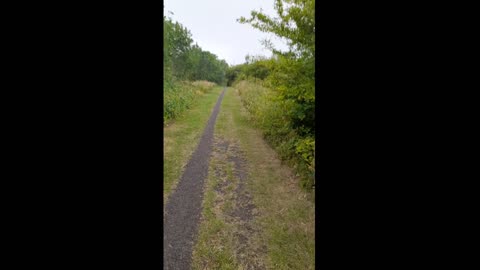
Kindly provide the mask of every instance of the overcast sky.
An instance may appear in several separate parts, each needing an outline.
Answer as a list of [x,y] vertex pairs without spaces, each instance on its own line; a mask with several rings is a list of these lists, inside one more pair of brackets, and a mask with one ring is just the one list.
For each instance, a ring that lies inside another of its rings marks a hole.
[[[224,59],[228,64],[233,65],[244,63],[246,54],[255,55],[271,56],[271,52],[263,47],[260,41],[265,38],[269,38],[276,47],[283,50],[287,48],[285,43],[271,34],[263,33],[247,24],[240,24],[235,20],[243,16],[249,19],[251,10],[260,10],[260,8],[267,14],[273,16],[276,14],[273,6],[273,0],[164,0],[164,14],[176,21],[177,21],[190,30],[193,40],[204,50],[209,51],[217,55],[219,59]],[[168,11],[174,12],[172,16]]]

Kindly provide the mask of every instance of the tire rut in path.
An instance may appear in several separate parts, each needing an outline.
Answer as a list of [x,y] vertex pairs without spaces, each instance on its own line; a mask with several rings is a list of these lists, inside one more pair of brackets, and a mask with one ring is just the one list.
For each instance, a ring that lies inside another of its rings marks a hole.
[[164,225],[164,269],[189,270],[191,266],[192,249],[197,232],[202,209],[203,189],[205,180],[208,174],[209,162],[210,154],[212,149],[214,125],[227,87],[225,87],[219,97],[200,140],[199,145],[188,162],[176,188],[170,196],[165,206]]

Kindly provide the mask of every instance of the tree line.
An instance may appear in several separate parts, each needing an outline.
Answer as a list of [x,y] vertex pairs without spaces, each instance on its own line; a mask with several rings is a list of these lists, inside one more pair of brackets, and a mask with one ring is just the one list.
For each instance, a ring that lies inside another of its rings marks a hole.
[[164,26],[164,61],[164,79],[168,84],[173,81],[186,80],[190,81],[203,80],[214,82],[221,85],[225,79],[225,75],[228,65],[224,60],[218,59],[215,54],[203,50],[193,41],[191,33],[188,29],[181,24],[173,20],[165,15],[163,20]]

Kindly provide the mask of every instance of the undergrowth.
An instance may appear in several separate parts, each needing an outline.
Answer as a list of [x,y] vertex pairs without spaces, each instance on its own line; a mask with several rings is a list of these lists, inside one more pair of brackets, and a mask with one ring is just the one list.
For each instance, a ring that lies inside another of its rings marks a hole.
[[197,97],[209,92],[217,85],[211,82],[205,81],[197,81],[193,82],[183,81],[179,81],[175,82],[171,81],[165,81],[164,86],[164,123],[167,123],[167,121],[177,118],[181,114],[188,109],[192,107]]
[[297,173],[301,178],[301,186],[308,189],[314,186],[315,159],[314,155],[315,149],[315,138],[311,135],[305,135],[301,136],[298,131],[294,129],[287,112],[292,111],[293,104],[288,100],[281,99],[276,92],[263,86],[259,83],[243,80],[234,84],[234,86],[239,92],[242,102],[244,106],[250,114],[250,119],[257,127],[261,129],[266,140],[277,152],[282,160],[295,169]]

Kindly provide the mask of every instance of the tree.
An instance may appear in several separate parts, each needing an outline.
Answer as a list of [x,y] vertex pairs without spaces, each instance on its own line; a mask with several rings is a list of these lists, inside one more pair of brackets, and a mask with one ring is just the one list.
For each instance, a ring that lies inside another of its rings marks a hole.
[[225,73],[228,66],[224,60],[217,59],[217,56],[207,51],[203,51],[198,45],[193,43],[190,31],[177,22],[173,22],[170,18],[164,16],[164,74],[165,82],[170,83],[174,80],[207,80],[221,84],[225,79]]
[[[261,12],[256,11],[252,11],[249,19],[242,17],[238,20],[241,23],[248,23],[253,27],[264,32],[272,33],[286,40],[289,47],[288,52],[281,52],[274,48],[271,42],[265,40],[264,44],[276,55],[277,60],[271,65],[271,69],[267,72],[266,82],[272,89],[276,89],[280,98],[284,103],[289,105],[290,110],[287,111],[292,122],[292,126],[302,135],[314,134],[315,103],[315,0],[275,0],[275,7],[278,17],[273,18]],[[265,72],[259,67],[247,69],[247,74],[256,73],[256,76],[263,76]],[[251,62],[251,56],[247,59]]]
[[[261,12],[255,11],[251,11],[251,18],[242,17],[237,20],[241,23],[249,23],[255,28],[265,32],[272,33],[286,40],[290,50],[295,56],[315,57],[315,0],[275,0],[274,5],[278,17],[272,18]],[[283,54],[274,48],[271,43],[267,41],[266,44],[271,50],[278,54]]]

